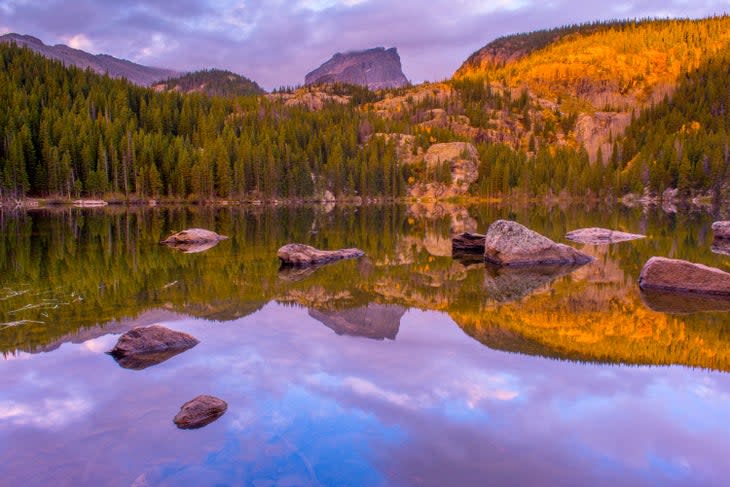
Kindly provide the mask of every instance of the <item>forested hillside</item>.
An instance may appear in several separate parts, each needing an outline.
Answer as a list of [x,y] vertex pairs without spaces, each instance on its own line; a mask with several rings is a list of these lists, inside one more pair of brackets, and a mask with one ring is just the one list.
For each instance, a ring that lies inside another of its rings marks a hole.
[[393,149],[379,139],[361,146],[359,136],[361,125],[369,125],[368,117],[349,105],[331,104],[319,112],[296,106],[288,107],[264,97],[214,98],[195,94],[159,93],[50,61],[24,49],[3,44],[0,48],[0,107],[0,132],[1,197],[27,195],[95,196],[107,194],[143,197],[170,196],[195,199],[242,197],[253,198],[285,198],[308,197],[330,189],[334,194],[396,196],[404,193],[403,176],[395,160]]
[[[730,59],[730,16],[696,20],[658,20],[594,23],[506,37],[489,44],[470,58],[451,80],[396,90],[369,91],[360,87],[338,85],[282,90],[267,96],[258,96],[258,85],[244,78],[232,79],[222,70],[195,73],[153,90],[62,65],[10,44],[0,48],[0,127],[0,199],[27,196],[68,198],[88,196],[119,200],[165,198],[188,201],[306,199],[403,196],[500,198],[520,196],[613,197],[676,188],[682,196],[705,194],[726,198],[730,193],[729,149]],[[440,160],[438,155],[452,152],[434,145],[454,141],[469,142],[467,158]],[[459,182],[460,192],[422,190],[425,185],[451,186]]]
[[173,91],[183,93],[202,93],[211,96],[231,97],[257,95],[263,94],[264,90],[254,81],[229,71],[214,69],[193,72],[155,84],[153,88],[157,91]]

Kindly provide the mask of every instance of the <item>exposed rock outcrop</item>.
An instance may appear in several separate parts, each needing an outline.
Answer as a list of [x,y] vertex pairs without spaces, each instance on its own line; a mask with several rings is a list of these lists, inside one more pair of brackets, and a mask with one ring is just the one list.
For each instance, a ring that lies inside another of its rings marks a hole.
[[730,296],[730,274],[720,269],[686,261],[661,257],[651,257],[642,268],[639,279],[639,285],[641,289],[655,289],[667,291]]
[[0,36],[0,42],[8,43],[13,42],[20,46],[26,47],[47,58],[60,61],[67,65],[72,65],[84,69],[89,68],[99,74],[106,74],[114,78],[124,78],[137,85],[148,86],[157,81],[163,80],[180,74],[172,70],[140,65],[123,59],[119,59],[105,54],[93,54],[64,45],[59,44],[54,46],[46,45],[40,40],[31,36],[11,33]]
[[429,172],[437,173],[444,164],[448,166],[450,182],[436,182],[419,183],[412,187],[410,191],[411,195],[417,198],[443,198],[463,195],[467,193],[471,185],[478,180],[479,155],[473,144],[464,142],[437,143],[429,147],[423,159]]
[[557,243],[533,231],[514,221],[498,220],[491,224],[485,238],[485,258],[488,262],[498,265],[508,266],[513,265],[576,265],[585,264],[591,261],[591,257],[569,246]]
[[135,328],[121,335],[116,344],[108,353],[113,356],[122,367],[138,370],[160,363],[172,357],[197,345],[199,341],[194,337],[185,333],[169,329],[160,325],[151,325],[151,326]]
[[726,240],[730,240],[730,221],[717,221],[712,224],[712,228],[713,234],[715,239]]
[[645,235],[635,234],[595,227],[572,230],[566,234],[566,239],[582,243],[595,245],[602,244],[609,244],[645,238]]
[[198,228],[191,228],[173,234],[161,242],[161,243],[186,253],[195,253],[207,250],[215,246],[222,240],[228,239],[227,236],[220,235],[215,232],[209,230]]
[[457,235],[452,238],[452,255],[475,253],[484,254],[485,248],[485,235],[474,233],[467,232]]
[[341,310],[325,310],[309,309],[309,315],[329,328],[339,335],[346,335],[362,337],[380,340],[386,339],[395,340],[400,325],[400,321],[406,310],[402,306],[372,303],[365,306]]
[[305,85],[332,83],[344,83],[365,86],[372,90],[401,87],[407,85],[408,81],[402,71],[401,62],[396,48],[386,49],[382,47],[372,49],[336,54],[329,60],[316,69],[307,74],[305,78]]
[[318,265],[344,259],[357,258],[364,255],[363,251],[355,248],[341,249],[332,251],[320,250],[310,246],[302,244],[287,244],[278,250],[277,255],[283,266],[307,266]]
[[181,429],[195,429],[203,427],[211,423],[221,417],[226,411],[228,406],[226,402],[218,398],[207,395],[200,395],[182,405],[179,412],[174,419],[174,423]]

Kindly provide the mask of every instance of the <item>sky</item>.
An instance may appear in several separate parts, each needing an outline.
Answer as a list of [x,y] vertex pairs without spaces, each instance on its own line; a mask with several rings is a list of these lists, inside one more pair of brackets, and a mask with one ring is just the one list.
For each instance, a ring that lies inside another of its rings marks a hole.
[[186,71],[212,67],[232,70],[255,80],[267,89],[302,84],[305,75],[336,53],[382,46],[398,48],[406,76],[413,82],[448,78],[471,53],[499,36],[579,22],[617,18],[654,17],[699,17],[730,12],[730,0],[618,0],[609,2],[580,0],[184,0],[0,0],[0,34],[10,32],[33,35],[48,44],[62,43],[94,53],[106,53],[142,64]]

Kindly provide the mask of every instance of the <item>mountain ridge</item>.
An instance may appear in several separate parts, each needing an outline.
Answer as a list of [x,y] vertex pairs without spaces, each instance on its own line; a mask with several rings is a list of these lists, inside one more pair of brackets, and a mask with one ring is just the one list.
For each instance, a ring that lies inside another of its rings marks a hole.
[[22,47],[26,47],[50,59],[56,60],[84,69],[90,68],[98,74],[107,74],[114,78],[124,78],[137,85],[144,86],[149,86],[158,81],[183,74],[170,69],[146,66],[106,54],[94,54],[62,44],[48,45],[38,38],[30,35],[11,33],[0,36],[0,43],[15,43]]

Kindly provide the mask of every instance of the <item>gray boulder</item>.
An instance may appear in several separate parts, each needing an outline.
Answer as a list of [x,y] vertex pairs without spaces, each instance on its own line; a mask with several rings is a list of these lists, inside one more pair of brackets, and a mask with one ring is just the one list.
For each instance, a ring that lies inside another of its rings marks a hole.
[[557,243],[538,233],[533,231],[514,221],[498,220],[491,224],[485,238],[485,260],[496,265],[506,266],[529,265],[580,265],[593,261],[591,257],[569,246]]
[[153,325],[145,327],[137,327],[121,335],[116,344],[108,353],[113,356],[122,367],[137,370],[145,368],[162,362],[197,345],[199,341],[193,336],[158,325]]
[[571,231],[566,234],[567,239],[576,242],[595,245],[616,243],[645,238],[645,235],[628,233],[614,230],[596,227],[584,228]]
[[655,289],[668,291],[730,296],[730,274],[720,269],[686,261],[661,257],[653,257],[643,266],[639,279],[639,285],[641,289]]
[[195,429],[200,428],[209,424],[221,417],[227,411],[227,403],[219,398],[207,395],[200,395],[182,405],[178,413],[173,420],[176,425],[181,429]]
[[283,266],[306,266],[319,265],[344,259],[357,258],[363,256],[364,252],[360,249],[352,248],[336,250],[332,251],[320,250],[310,246],[302,244],[287,244],[278,250],[277,255]]

